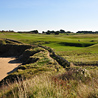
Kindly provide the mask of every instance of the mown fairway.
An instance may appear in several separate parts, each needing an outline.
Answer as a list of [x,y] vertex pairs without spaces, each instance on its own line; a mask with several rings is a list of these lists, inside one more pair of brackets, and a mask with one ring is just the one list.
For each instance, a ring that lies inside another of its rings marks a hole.
[[73,62],[76,64],[84,63],[85,64],[98,64],[97,59],[98,61],[98,35],[96,34],[73,34],[67,35],[63,34],[57,35],[53,35],[37,34],[29,34],[21,33],[23,34],[19,33],[0,33],[0,38],[5,38],[14,39],[22,42],[28,44],[41,44],[47,46],[48,46],[54,49],[54,50],[58,55],[62,56],[68,60],[68,61]]

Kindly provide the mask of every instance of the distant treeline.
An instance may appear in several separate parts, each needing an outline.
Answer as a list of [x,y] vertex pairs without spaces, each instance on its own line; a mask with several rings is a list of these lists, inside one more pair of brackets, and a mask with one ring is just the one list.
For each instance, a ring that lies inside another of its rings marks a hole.
[[[73,33],[75,32],[61,30],[59,31],[49,31],[49,30],[46,32],[43,31],[42,33],[47,34],[53,34],[57,35],[63,33],[67,34],[72,33]],[[93,32],[95,31],[77,31],[76,34],[80,34],[78,33],[83,34],[98,34],[98,31]]]
[[18,33],[25,33],[38,34],[39,33],[38,30],[28,31],[20,31],[16,32],[12,30],[5,31],[3,30],[1,31],[0,32],[5,33],[11,33],[9,32]]
[[[12,32],[17,33],[24,33],[37,34],[47,34],[48,35],[53,34],[57,35],[62,34],[67,34],[74,33],[74,32],[62,30],[62,29],[58,31],[51,30],[53,31],[47,30],[49,31],[45,31],[39,32],[38,30],[26,31],[20,31],[16,32],[12,30],[4,31],[5,30],[0,31],[1,32],[2,32],[5,33],[3,32],[8,33]],[[98,31],[77,31],[76,34],[98,34]]]
[[74,33],[70,31],[65,31],[61,29],[62,30],[56,31],[51,31],[49,30],[45,32],[43,30],[42,34],[52,34],[59,35],[60,33],[64,33],[68,34],[69,33]]
[[12,30],[6,31],[3,30],[1,31],[0,32],[7,32],[11,33],[9,32],[20,33],[25,33],[38,34],[42,34],[40,33],[45,34],[53,34],[57,35],[61,33],[67,33],[65,34],[69,33],[73,33],[74,32],[66,31],[66,32],[63,30],[55,31],[51,31],[49,30],[45,32],[45,31],[40,32],[42,33],[38,32],[38,30],[26,31],[20,31],[16,32]]
[[75,32],[78,33],[89,34],[98,34],[98,31],[93,32],[95,31],[77,31],[79,32]]
[[0,31],[1,32],[7,32],[5,33],[9,32],[7,33],[12,32],[16,32],[12,30],[5,31],[4,30]]
[[39,33],[38,30],[34,30],[32,31],[18,31],[18,33],[26,33],[37,34]]

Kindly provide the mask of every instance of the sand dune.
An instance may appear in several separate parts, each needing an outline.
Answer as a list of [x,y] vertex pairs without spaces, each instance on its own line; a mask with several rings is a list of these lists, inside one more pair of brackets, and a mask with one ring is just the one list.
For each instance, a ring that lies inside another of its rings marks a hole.
[[0,58],[0,81],[4,78],[9,74],[13,72],[14,70],[15,72],[15,68],[17,68],[21,63],[18,61],[14,59],[16,58]]

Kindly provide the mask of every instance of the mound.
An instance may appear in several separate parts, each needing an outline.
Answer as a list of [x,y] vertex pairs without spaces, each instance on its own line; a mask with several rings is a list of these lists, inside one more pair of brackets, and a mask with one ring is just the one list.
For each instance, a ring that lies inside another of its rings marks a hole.
[[[32,78],[34,75],[44,73],[42,72],[46,73],[45,72],[53,73],[62,71],[66,69],[66,67],[69,67],[70,65],[70,63],[63,58],[59,56],[57,56],[53,50],[51,48],[42,46],[32,45],[33,46],[27,45],[16,43],[18,41],[14,41],[15,44],[15,46],[12,41],[14,40],[10,40],[10,42],[11,43],[1,44],[0,47],[0,56],[5,57],[3,56],[8,57],[13,57],[11,56],[17,57],[17,60],[20,60],[22,63],[22,65],[18,67],[16,71],[15,72],[10,74],[0,82],[0,86],[4,81],[6,83],[7,80],[11,81],[9,82],[14,82],[14,80],[17,80],[17,77],[25,79]],[[4,63],[3,65],[5,66]],[[5,42],[7,42],[6,40]]]

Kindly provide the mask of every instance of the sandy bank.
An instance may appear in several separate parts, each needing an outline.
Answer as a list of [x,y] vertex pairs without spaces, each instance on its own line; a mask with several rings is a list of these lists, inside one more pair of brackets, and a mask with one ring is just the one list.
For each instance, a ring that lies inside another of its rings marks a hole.
[[18,61],[14,59],[16,58],[1,58],[0,56],[0,81],[4,78],[9,74],[13,72],[14,70],[15,72],[15,68],[17,68],[21,63]]

